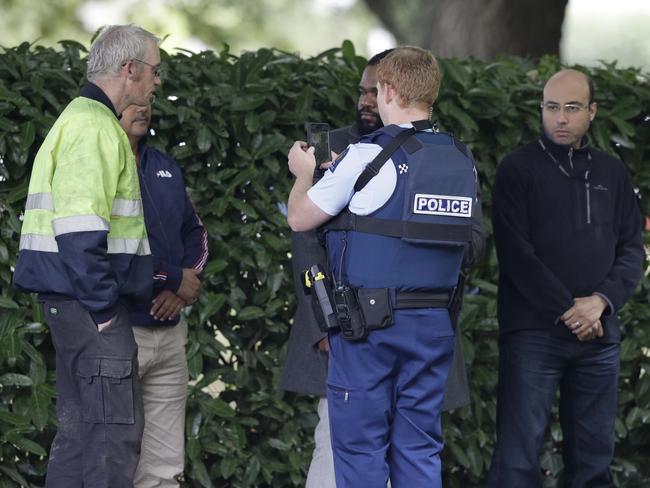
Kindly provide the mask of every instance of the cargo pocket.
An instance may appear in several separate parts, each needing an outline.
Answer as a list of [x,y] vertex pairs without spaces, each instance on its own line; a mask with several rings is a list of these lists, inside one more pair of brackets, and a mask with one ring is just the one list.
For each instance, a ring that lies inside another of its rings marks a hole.
[[129,359],[106,358],[80,358],[76,374],[80,377],[80,391],[82,406],[82,417],[85,422],[94,423],[134,424],[134,405],[132,375],[132,363]]
[[93,423],[104,423],[102,384],[99,374],[100,370],[100,359],[96,358],[82,358],[79,359],[77,367],[77,375],[80,380],[79,390],[80,390],[82,418],[84,422]]

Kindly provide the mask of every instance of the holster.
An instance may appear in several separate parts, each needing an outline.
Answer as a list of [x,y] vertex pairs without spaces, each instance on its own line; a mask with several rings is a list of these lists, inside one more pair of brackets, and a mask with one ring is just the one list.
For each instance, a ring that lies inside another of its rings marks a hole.
[[320,330],[326,332],[331,328],[337,327],[338,323],[335,311],[331,283],[326,273],[324,273],[319,265],[313,265],[307,270],[303,272],[304,279],[303,284],[306,292],[311,295],[311,301],[313,312],[318,324]]
[[454,293],[446,292],[401,292],[392,290],[388,288],[354,288],[347,287],[339,287],[334,293],[337,312],[337,317],[343,338],[349,340],[360,340],[366,337],[370,331],[384,328],[394,324],[394,309],[433,308],[448,308]]

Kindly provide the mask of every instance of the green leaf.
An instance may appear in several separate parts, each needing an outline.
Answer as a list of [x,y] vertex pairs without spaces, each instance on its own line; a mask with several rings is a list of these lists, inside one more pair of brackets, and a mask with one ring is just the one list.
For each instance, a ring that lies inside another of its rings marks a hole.
[[643,408],[635,407],[630,410],[625,419],[625,423],[626,427],[630,430],[640,426],[641,425],[650,423],[650,410]]
[[203,322],[212,316],[220,310],[224,304],[226,299],[225,295],[221,294],[209,293],[205,298],[201,300],[201,304],[205,304],[202,308],[200,314],[200,321]]
[[15,469],[0,465],[0,471],[13,480],[18,483],[20,487],[25,487],[30,486],[27,480],[19,473]]
[[465,452],[458,444],[454,443],[449,443],[448,446],[451,450],[452,453],[455,460],[465,468],[470,469],[471,463],[468,457]]
[[259,307],[253,306],[247,306],[238,312],[237,316],[240,320],[247,321],[259,318],[264,317],[265,313],[264,310]]
[[255,486],[255,482],[259,473],[261,467],[261,463],[257,457],[253,457],[248,464],[244,476],[243,482],[243,486]]
[[6,373],[0,376],[0,386],[14,386],[25,387],[33,385],[32,379],[27,376],[21,374],[13,373]]
[[13,300],[9,298],[4,296],[0,296],[0,308],[15,309],[19,309],[19,305]]
[[211,480],[206,467],[203,461],[197,460],[190,465],[190,471],[193,477],[202,487],[207,488],[213,488],[214,486]]
[[237,467],[237,461],[232,457],[228,456],[223,458],[220,464],[220,470],[221,474],[224,479],[228,479],[234,474]]
[[253,110],[261,106],[266,100],[266,94],[250,94],[248,95],[243,95],[238,97],[234,97],[231,102],[230,108],[233,112]]
[[210,148],[212,144],[212,135],[209,129],[205,125],[201,125],[198,130],[196,140],[198,149],[202,153],[207,152]]
[[36,385],[33,389],[32,394],[32,400],[31,417],[34,424],[37,429],[42,430],[45,428],[49,419],[49,407],[52,403],[53,396],[51,395],[48,386],[41,383]]
[[208,276],[218,274],[226,268],[228,264],[226,260],[220,259],[215,259],[208,262],[204,269],[204,273]]
[[354,63],[356,55],[354,46],[351,41],[346,39],[342,42],[341,51],[344,58],[351,63]]
[[35,125],[31,120],[21,126],[21,132],[20,136],[21,140],[20,145],[21,149],[25,150],[29,149],[32,145],[34,141],[36,133]]
[[29,420],[25,416],[16,414],[16,413],[4,411],[0,410],[0,422],[16,426],[21,425],[29,425]]
[[186,451],[187,455],[192,462],[199,461],[201,460],[201,446],[198,438],[194,437],[190,437],[186,443]]
[[11,442],[19,448],[43,457],[47,456],[47,451],[41,446],[35,442],[29,439],[23,438],[19,438]]
[[217,417],[231,418],[235,416],[236,412],[229,405],[219,398],[214,398],[203,402],[207,412],[219,416]]
[[287,451],[291,449],[292,447],[291,445],[279,439],[277,439],[273,438],[269,440],[269,445],[275,449],[282,451]]

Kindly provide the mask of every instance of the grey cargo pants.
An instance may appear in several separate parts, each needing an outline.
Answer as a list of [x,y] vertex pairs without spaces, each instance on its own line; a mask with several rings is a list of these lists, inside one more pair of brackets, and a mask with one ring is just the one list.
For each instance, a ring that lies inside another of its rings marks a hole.
[[132,488],[134,473],[138,462],[143,426],[143,412],[138,375],[137,348],[126,310],[122,308],[109,326],[100,333],[90,314],[75,300],[58,300],[43,302],[44,311],[56,352],[56,378],[58,430],[50,450],[46,488]]

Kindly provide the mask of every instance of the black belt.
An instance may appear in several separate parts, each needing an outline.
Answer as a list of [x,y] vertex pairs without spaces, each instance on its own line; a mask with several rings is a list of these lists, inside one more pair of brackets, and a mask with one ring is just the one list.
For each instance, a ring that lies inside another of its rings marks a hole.
[[397,291],[395,294],[395,301],[393,304],[393,309],[433,308],[448,308],[450,303],[452,294],[449,292],[401,292]]

